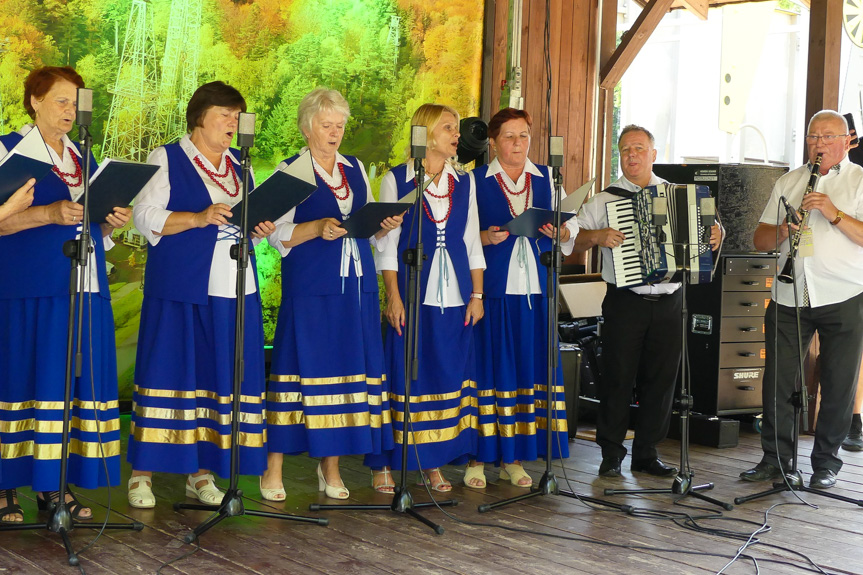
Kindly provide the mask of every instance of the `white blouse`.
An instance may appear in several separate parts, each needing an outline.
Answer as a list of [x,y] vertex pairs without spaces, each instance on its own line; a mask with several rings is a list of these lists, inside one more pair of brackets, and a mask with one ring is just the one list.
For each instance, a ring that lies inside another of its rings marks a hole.
[[[51,146],[47,147],[53,162],[59,171],[68,174],[76,172],[75,158],[77,159],[83,172],[83,160],[78,150],[65,133],[61,140],[63,144],[63,154],[58,154]],[[88,271],[84,278],[84,292],[100,292],[99,276],[96,265],[96,259],[91,254],[88,258]],[[72,201],[77,201],[84,192],[83,175],[80,184],[76,186],[67,186],[69,190]],[[115,245],[110,235],[102,237],[104,251],[108,251]],[[33,124],[26,124],[17,132],[22,136],[26,135],[36,126]],[[0,142],[0,158],[5,157],[9,151]],[[79,223],[76,228],[78,233],[75,237],[79,239],[83,224]],[[96,170],[95,166],[91,166],[91,179]],[[96,238],[91,237],[91,242],[94,242]],[[73,153],[67,153],[71,149]]]
[[[506,290],[506,295],[518,295],[541,294],[540,281],[547,281],[539,278],[537,262],[533,251],[530,247],[529,242],[538,240],[522,236],[518,236],[510,258],[507,277]],[[523,172],[515,183],[504,171],[497,158],[490,163],[485,178],[494,178],[499,173],[510,191],[521,191],[525,184],[526,174],[530,173],[532,178],[541,178],[545,179],[545,175],[528,158]],[[563,224],[570,232],[569,240],[561,244],[561,251],[564,256],[570,255],[573,249],[575,238],[579,230],[577,218],[573,217]],[[510,197],[510,203],[516,217],[524,212],[526,208],[532,207],[535,195],[532,191],[526,206],[522,196]],[[552,186],[551,205],[555,210],[557,198]],[[475,177],[472,171],[471,178]]]
[[[435,247],[430,265],[428,282],[423,304],[443,308],[466,305],[461,296],[458,282],[451,259],[443,240],[446,220],[436,224],[438,232],[437,238],[424,238],[424,244],[430,246],[434,242]],[[479,233],[479,221],[476,200],[476,192],[473,179],[469,179],[470,191],[467,225],[463,237],[467,249],[469,269],[485,269],[486,265]],[[441,220],[446,217],[450,202],[446,197],[438,198],[433,196],[444,196],[448,190],[448,178],[452,177],[457,181],[468,176],[464,174],[459,175],[450,165],[446,164],[437,185],[430,183],[424,193],[434,220]],[[401,227],[392,231],[387,246],[379,251],[376,257],[376,266],[379,271],[397,271],[399,263],[398,245],[402,227],[411,225],[409,221],[404,221]],[[383,178],[380,191],[380,202],[397,202],[398,193],[394,172],[390,171]],[[408,163],[404,182],[414,181],[415,173],[412,164]],[[424,211],[418,216],[426,217]]]
[[[164,147],[158,147],[148,156],[148,163],[160,166],[160,169],[138,196],[133,209],[133,219],[135,226],[147,239],[151,245],[157,245],[161,239],[161,232],[168,218],[173,212],[167,208],[171,193],[167,152]],[[238,242],[239,228],[229,224],[219,226],[216,244],[212,255],[208,287],[208,295],[216,297],[229,298],[236,297],[236,283],[237,261],[230,257],[230,247]],[[242,183],[242,173],[237,173],[237,185],[231,175],[218,180],[230,191],[238,190],[235,197],[229,195],[217,184],[193,161],[197,156],[206,168],[218,174],[226,173],[226,162],[229,155],[237,162],[239,161],[230,150],[224,151],[217,168],[193,145],[188,134],[180,140],[179,144],[198,174],[205,186],[213,204],[222,203],[232,207],[241,200]],[[246,295],[255,293],[256,289],[254,274],[247,272],[245,291]]]
[[[274,222],[276,226],[276,231],[268,237],[269,244],[277,249],[282,257],[288,256],[292,248],[287,247],[281,242],[289,242],[293,236],[294,230],[298,224],[294,222],[296,207]],[[340,240],[342,244],[342,252],[340,268],[340,277],[349,277],[353,266],[355,277],[363,277],[362,265],[356,239],[344,237]],[[335,166],[331,175],[312,157],[314,168],[318,175],[331,187],[336,188],[342,185],[342,177],[340,171]],[[347,219],[353,208],[354,195],[353,190],[344,200],[334,195],[343,219]],[[357,160],[366,188],[366,203],[374,202],[368,177],[361,161]],[[369,238],[372,246],[379,250],[383,249],[389,241],[389,234],[380,239],[373,237]],[[336,152],[336,165],[340,163],[348,167],[355,167],[346,157]],[[275,169],[284,171],[289,165],[282,161]],[[304,147],[299,153],[303,154],[308,148]],[[344,190],[340,190],[339,195],[344,196]]]

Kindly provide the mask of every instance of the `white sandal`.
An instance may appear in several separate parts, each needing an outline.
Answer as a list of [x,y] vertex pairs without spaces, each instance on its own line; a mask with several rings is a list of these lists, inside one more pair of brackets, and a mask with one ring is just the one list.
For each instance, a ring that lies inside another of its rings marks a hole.
[[[475,489],[483,489],[487,487],[487,481],[484,472],[484,463],[480,463],[471,467],[469,463],[465,471],[464,482],[465,486]],[[472,478],[478,480],[478,483],[471,483]]]
[[286,492],[284,487],[278,488],[262,488],[262,477],[259,477],[259,484],[260,492],[262,496],[265,500],[277,502],[284,502],[286,498]]
[[[151,489],[152,483],[152,476],[138,475],[130,478],[127,485],[128,489],[127,494],[128,503],[134,508],[143,509],[152,509],[155,505],[155,498]],[[133,483],[138,483],[138,487],[132,488]]]
[[[220,504],[224,496],[223,492],[219,490],[215,483],[213,475],[208,473],[197,476],[188,475],[186,486],[186,493],[187,497],[197,498],[200,502],[207,504],[216,505]],[[196,484],[201,481],[207,481],[202,487],[198,488]]]
[[[531,488],[533,483],[532,479],[526,472],[521,464],[509,463],[504,463],[501,468],[499,476],[502,481],[510,480],[511,485],[522,488]],[[521,481],[524,478],[530,479],[532,483],[526,484],[522,484]]]

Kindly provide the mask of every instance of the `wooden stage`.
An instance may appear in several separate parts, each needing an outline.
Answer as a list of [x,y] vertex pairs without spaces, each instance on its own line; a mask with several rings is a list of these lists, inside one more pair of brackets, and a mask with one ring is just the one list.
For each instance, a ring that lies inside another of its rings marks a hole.
[[[718,573],[737,553],[738,548],[764,521],[769,507],[769,529],[724,574],[795,574],[819,571],[807,564],[806,555],[827,573],[863,574],[863,507],[803,493],[801,497],[818,508],[802,505],[793,494],[784,493],[735,507],[730,513],[690,498],[675,506],[672,495],[618,496],[605,498],[647,509],[706,517],[697,521],[699,528],[731,531],[743,535],[737,539],[687,529],[681,520],[627,515],[615,510],[593,509],[575,499],[559,496],[539,497],[480,515],[477,505],[523,492],[513,486],[498,484],[496,470],[487,469],[489,487],[484,492],[467,489],[460,483],[463,468],[445,468],[459,505],[446,510],[460,520],[489,524],[468,526],[446,516],[439,509],[423,510],[423,514],[443,525],[445,533],[439,536],[413,518],[388,511],[335,511],[316,513],[331,519],[328,527],[249,517],[229,518],[201,537],[199,551],[160,570],[167,574],[340,574],[401,573],[531,575],[540,573],[605,575],[612,574],[687,574]],[[181,541],[181,536],[209,516],[204,512],[174,512],[172,502],[183,500],[183,477],[157,473],[153,487],[158,501],[155,510],[133,510],[126,504],[125,485],[131,470],[124,464],[121,486],[111,491],[112,521],[138,520],[146,525],[142,532],[109,531],[80,557],[87,574],[153,574],[162,564],[196,548]],[[769,486],[738,481],[737,474],[760,460],[759,435],[743,430],[738,448],[720,449],[693,446],[690,458],[698,479],[717,483],[710,495],[726,502]],[[59,535],[41,530],[0,533],[0,573],[76,573],[67,563]],[[625,460],[622,479],[602,479],[595,476],[601,454],[594,443],[578,439],[570,444],[571,456],[565,463],[565,474],[575,492],[602,498],[603,488],[668,487],[672,480],[632,475]],[[286,458],[284,474],[288,491],[287,512],[308,515],[309,502],[331,502],[317,493],[316,461],[300,455]],[[388,503],[388,498],[371,490],[369,472],[358,457],[344,458],[341,471],[354,502]],[[833,493],[863,499],[863,453],[842,452],[845,464]],[[79,496],[93,506],[96,519],[104,518],[108,489],[93,492],[79,491]],[[660,446],[664,461],[677,464],[680,444],[669,439]],[[24,489],[22,502],[28,521],[38,517],[33,494]],[[78,529],[72,532],[73,545],[80,550],[95,534],[94,530]],[[811,436],[802,438],[801,467],[808,479]],[[256,478],[242,477],[241,486],[251,498],[260,499]],[[542,465],[535,462],[527,466],[536,480],[541,476]],[[416,501],[428,501],[424,488],[413,487]],[[510,532],[493,526],[526,529],[535,533]],[[557,479],[565,486],[564,472],[555,465]]]

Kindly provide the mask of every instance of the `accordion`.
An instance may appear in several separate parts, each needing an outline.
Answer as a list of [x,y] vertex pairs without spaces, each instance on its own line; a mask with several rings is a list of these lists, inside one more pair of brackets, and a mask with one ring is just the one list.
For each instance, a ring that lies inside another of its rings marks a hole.
[[[624,233],[625,239],[622,244],[612,249],[615,283],[619,287],[633,287],[670,280],[678,272],[678,268],[689,270],[688,283],[693,284],[710,283],[713,273],[713,260],[709,244],[710,226],[701,225],[701,200],[711,196],[707,186],[664,184],[645,188],[629,197],[606,203],[608,226]],[[665,198],[668,213],[663,225],[654,224],[654,198]]]

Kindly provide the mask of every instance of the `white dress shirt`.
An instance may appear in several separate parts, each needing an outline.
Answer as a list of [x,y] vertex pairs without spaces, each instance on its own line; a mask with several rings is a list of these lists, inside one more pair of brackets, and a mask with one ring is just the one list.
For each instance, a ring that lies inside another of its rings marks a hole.
[[[158,147],[148,156],[148,163],[160,166],[159,170],[137,197],[133,210],[133,218],[135,226],[154,247],[161,239],[161,233],[168,218],[174,212],[167,209],[171,194],[167,153],[164,147]],[[235,244],[239,233],[239,227],[230,224],[218,226],[218,238],[212,255],[207,295],[216,297],[229,298],[236,297],[236,283],[237,261],[230,257],[230,247]],[[218,174],[224,174],[226,170],[226,162],[229,155],[238,163],[238,160],[230,150],[223,152],[218,166],[214,166],[194,145],[187,133],[179,142],[180,147],[189,159],[205,186],[213,204],[220,203],[233,207],[241,200],[241,192],[234,196],[229,195],[217,184],[193,161],[197,156],[206,168]],[[254,274],[247,272],[245,291],[246,295],[255,293],[256,289]],[[230,192],[236,189],[233,177],[229,176],[219,180]],[[239,193],[242,189],[242,174],[238,172]],[[184,193],[184,190],[175,190],[175,193]]]
[[[525,236],[516,237],[516,242],[510,258],[507,276],[506,295],[525,295],[541,293],[537,262],[533,251],[529,245],[529,241],[539,241]],[[494,179],[496,175],[500,174],[505,184],[512,191],[519,191],[523,189],[525,184],[526,174],[530,173],[532,178],[540,178],[545,179],[543,172],[533,163],[528,158],[524,169],[517,181],[513,182],[503,169],[496,157],[490,164],[485,177]],[[533,190],[541,186],[546,188],[546,182],[534,183],[526,206],[522,195],[510,197],[510,203],[515,213],[513,217],[520,215],[527,208],[533,207],[535,194]],[[564,256],[570,255],[579,229],[577,218],[572,217],[563,225],[570,230],[570,237],[568,241],[561,243],[561,251]],[[555,209],[557,201],[552,182],[551,209]],[[471,178],[475,177],[472,171]]]
[[[578,217],[578,223],[581,229],[590,230],[599,230],[609,227],[606,207],[607,203],[621,199],[621,198],[608,192],[600,192],[585,203]],[[634,293],[642,295],[661,295],[673,293],[679,289],[681,284],[677,282],[666,282],[630,288]],[[601,260],[602,266],[601,273],[604,281],[614,284],[615,279],[611,248],[601,247]],[[611,185],[634,192],[644,189],[622,177]],[[666,183],[668,182],[651,173],[649,186]]]
[[[808,257],[798,257],[796,263],[798,298],[802,301],[804,280],[808,291],[811,308],[843,302],[863,292],[863,248],[852,241],[836,226],[832,225],[818,210],[812,210],[809,217],[808,226],[812,231],[814,254]],[[832,169],[818,180],[816,191],[827,195],[837,208],[858,220],[863,218],[863,168],[849,161],[847,156],[840,162],[838,170]],[[778,208],[780,196],[784,196],[793,207],[800,207],[810,174],[808,166],[804,165],[784,175],[776,183],[759,222],[779,226],[785,218],[785,208]],[[782,305],[795,306],[794,285],[773,281],[773,299]],[[777,272],[782,270],[789,251],[789,240],[785,239],[779,247],[780,257],[777,268]]]
[[[435,247],[431,262],[423,265],[430,265],[425,297],[422,304],[443,308],[466,305],[461,296],[457,278],[447,248],[439,249]],[[467,223],[463,237],[467,249],[469,269],[485,269],[486,265],[479,234],[479,228],[475,186],[471,177]],[[435,220],[442,220],[447,214],[449,207],[449,201],[446,197],[438,198],[431,195],[444,196],[448,191],[448,181],[450,176],[457,182],[468,175],[458,174],[454,168],[447,163],[444,167],[437,185],[430,183],[424,192],[424,196]],[[402,228],[411,224],[406,220],[401,227],[390,232],[389,243],[376,254],[376,266],[379,271],[397,271],[399,263],[398,245]],[[380,190],[380,202],[395,202],[399,198],[394,172],[390,171],[383,178]],[[408,163],[404,182],[412,182],[416,176],[412,164]],[[436,224],[437,230],[445,230],[448,220]],[[424,244],[431,245],[435,238],[424,238]],[[439,291],[432,286],[442,285],[443,289]],[[424,209],[418,217],[426,217]],[[444,279],[441,285],[442,274]]]

